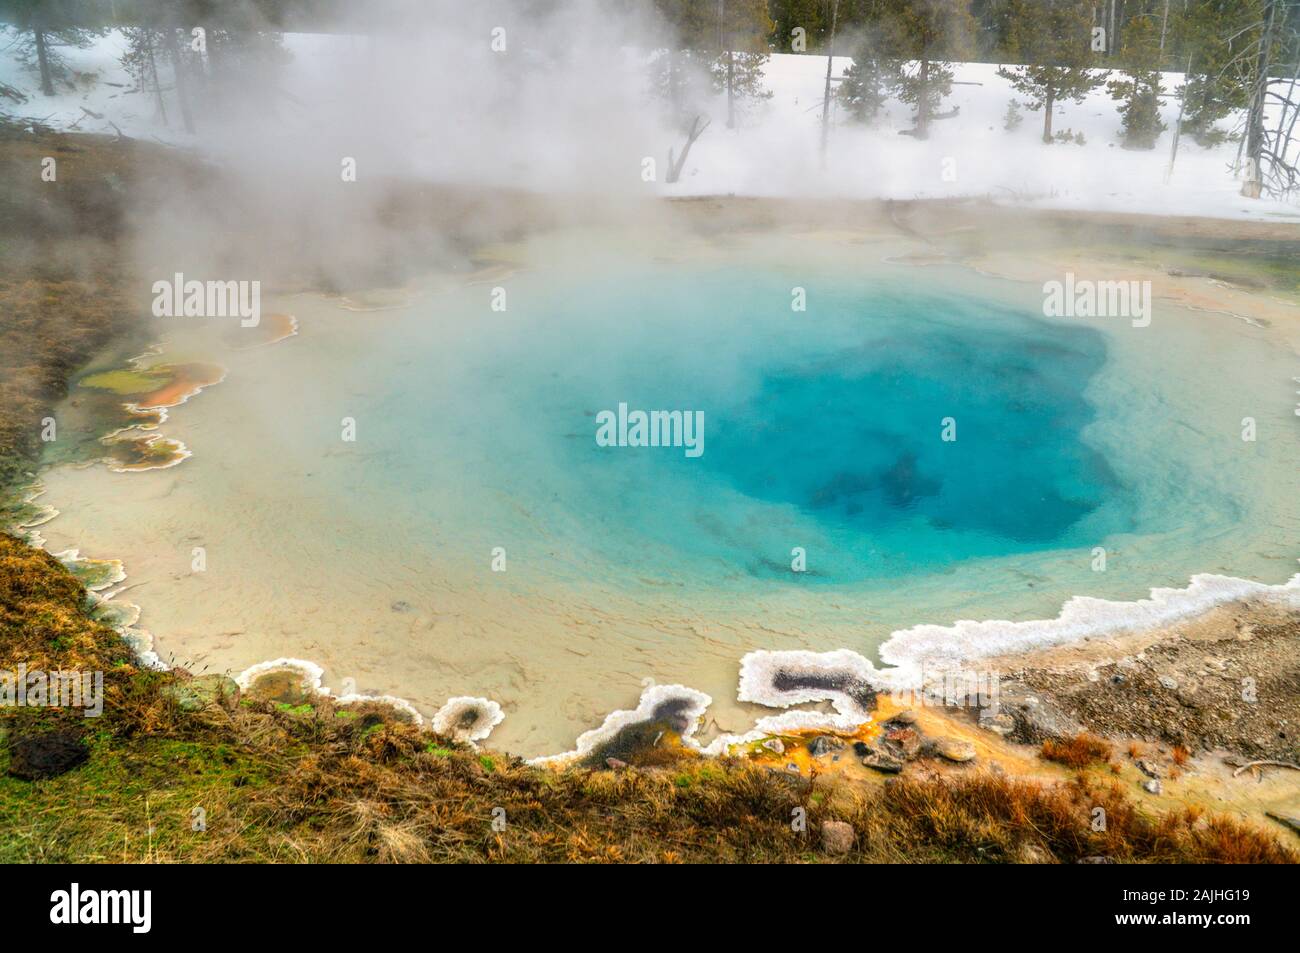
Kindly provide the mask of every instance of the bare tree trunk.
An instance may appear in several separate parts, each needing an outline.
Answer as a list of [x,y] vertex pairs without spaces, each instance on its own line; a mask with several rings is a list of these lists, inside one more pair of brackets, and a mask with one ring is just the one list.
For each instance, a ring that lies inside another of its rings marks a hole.
[[[1300,60],[1295,67],[1287,94],[1283,101],[1282,113],[1279,119],[1277,134],[1274,143],[1274,152],[1280,156],[1285,155],[1294,136],[1294,131],[1297,120],[1300,116],[1300,104],[1295,97],[1296,86],[1300,79]],[[1291,112],[1289,124],[1287,118],[1288,108]],[[1283,133],[1283,126],[1287,127]]]
[[729,48],[727,51],[727,80],[728,102],[728,111],[727,128],[734,128],[735,123],[734,70],[734,54]]
[[735,122],[734,61],[734,55],[731,49],[730,38],[726,29],[726,0],[719,0],[718,9],[718,39],[719,55],[726,54],[727,73],[726,81],[728,116],[726,124],[727,128],[734,128]]
[[697,115],[693,120],[688,135],[687,141],[684,146],[680,158],[674,158],[674,150],[670,147],[668,157],[669,167],[665,182],[670,184],[678,181],[694,141],[699,137],[709,124],[709,120],[705,120],[701,123],[702,117]]
[[834,45],[837,22],[838,4],[839,0],[833,0],[831,30],[828,51],[827,68],[825,80],[822,122],[821,153],[821,161],[823,169],[826,163],[829,129],[829,114],[831,99],[831,85],[834,51]]
[[38,27],[34,29],[35,43],[39,67],[42,93],[47,96],[52,96],[56,93],[53,88],[45,31]]
[[678,121],[681,114],[681,99],[678,72],[678,64],[677,60],[678,52],[675,47],[670,49],[668,54],[669,60],[668,64],[669,74],[668,78],[670,103],[673,115],[674,126]]
[[174,29],[169,27],[163,31],[168,54],[173,68],[174,80],[180,106],[185,132],[194,133],[194,126],[190,106],[189,94],[186,74]]
[[1165,182],[1168,183],[1171,179],[1178,150],[1182,123],[1185,112],[1188,85],[1192,63],[1192,56],[1189,55],[1186,69],[1184,75],[1184,82],[1180,99],[1180,110],[1173,131],[1171,151],[1169,163],[1165,177]]
[[1043,142],[1050,144],[1052,141],[1052,125],[1053,111],[1055,99],[1055,92],[1054,87],[1048,86],[1045,92]]
[[920,92],[917,103],[917,111],[915,137],[919,139],[924,139],[928,137],[928,128],[930,117],[929,88],[929,67],[930,63],[927,58],[922,58],[920,62],[919,74],[920,84]]
[[1258,198],[1262,190],[1262,172],[1261,159],[1264,143],[1263,114],[1266,94],[1268,90],[1273,31],[1276,12],[1276,0],[1270,0],[1267,10],[1265,28],[1261,36],[1254,83],[1248,111],[1246,144],[1245,149],[1247,161],[1246,174],[1241,193],[1245,197]]
[[158,107],[164,124],[169,124],[165,103],[158,74],[154,49],[154,30],[149,27],[144,27],[145,39],[149,70],[151,74]]
[[1162,58],[1162,65],[1165,47],[1169,14],[1170,0],[1164,0],[1162,19],[1159,50]]

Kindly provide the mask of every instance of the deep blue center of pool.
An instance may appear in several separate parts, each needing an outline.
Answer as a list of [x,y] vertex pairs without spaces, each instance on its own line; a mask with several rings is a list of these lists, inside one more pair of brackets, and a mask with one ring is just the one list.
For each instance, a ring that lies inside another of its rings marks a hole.
[[[1075,547],[1085,554],[1110,532],[1131,530],[1129,497],[1087,435],[1097,413],[1086,394],[1108,357],[1101,333],[932,283],[839,271],[817,274],[766,269],[643,267],[602,274],[586,271],[568,283],[544,274],[517,282],[507,317],[475,321],[466,347],[451,360],[432,329],[418,361],[419,338],[394,338],[394,352],[376,357],[377,367],[406,367],[370,424],[395,451],[387,464],[399,493],[434,486],[456,504],[427,514],[434,526],[468,524],[481,546],[512,539],[523,566],[544,565],[582,580],[620,571],[652,585],[725,585],[792,577],[792,550],[806,549],[809,567],[797,583],[888,582],[915,572],[938,573],[965,560]],[[679,447],[599,446],[597,417],[623,403],[630,409],[704,413],[704,455],[691,458]],[[791,287],[808,285],[808,311],[791,309]],[[448,538],[462,546],[463,529]]]
[[565,464],[581,472],[581,499],[569,501],[594,520],[593,543],[626,564],[644,558],[643,540],[680,554],[684,565],[702,559],[702,571],[789,579],[792,548],[816,550],[805,580],[843,582],[934,571],[967,559],[1094,544],[1102,532],[1123,527],[1125,494],[1104,458],[1085,438],[1096,413],[1085,392],[1107,357],[1103,335],[1084,326],[1052,323],[1002,304],[897,285],[872,285],[851,276],[832,290],[821,290],[806,316],[790,312],[790,278],[726,271],[659,286],[611,288],[590,303],[608,315],[556,381],[557,399],[571,406],[575,384],[587,415],[625,400],[631,408],[704,410],[706,452],[696,460],[666,448],[598,448],[580,429],[569,443]]
[[1101,503],[1115,485],[1104,460],[1082,438],[1081,431],[1094,415],[1081,390],[1105,356],[1087,340],[1070,340],[1044,327],[1031,335],[949,328],[875,341],[870,346],[810,363],[774,366],[764,375],[758,392],[719,415],[705,460],[707,466],[753,498],[791,504],[820,520],[832,521],[862,533],[887,532],[900,520],[923,521],[932,530],[979,534],[988,538],[969,541],[972,554],[1001,548],[1052,544]]

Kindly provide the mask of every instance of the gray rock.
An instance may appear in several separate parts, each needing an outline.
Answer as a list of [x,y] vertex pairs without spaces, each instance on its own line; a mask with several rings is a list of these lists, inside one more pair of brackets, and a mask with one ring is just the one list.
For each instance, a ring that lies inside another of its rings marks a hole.
[[629,763],[613,757],[608,757],[606,760],[606,766],[615,771],[627,768]]
[[888,774],[897,774],[903,770],[903,762],[880,750],[873,749],[863,756],[861,763],[866,767]]
[[979,711],[978,722],[980,727],[1001,737],[1007,737],[1016,731],[1016,722],[1014,718],[1009,712],[997,710],[990,708],[984,708]]
[[946,760],[958,763],[970,762],[976,758],[976,748],[971,742],[943,737],[936,739],[932,742],[932,747],[935,753]]
[[1018,864],[1046,864],[1055,862],[1055,858],[1046,850],[1039,846],[1031,844],[1023,844],[1016,852],[1014,856],[1014,862]]
[[923,746],[923,740],[920,734],[914,729],[910,727],[895,727],[886,732],[884,739],[884,745],[889,753],[904,760],[912,760],[920,754]]
[[1028,744],[1040,744],[1044,741],[1073,737],[1083,732],[1083,726],[1068,714],[1050,697],[1035,691],[1020,682],[1008,680],[1000,683],[997,704],[981,710],[981,719],[985,712],[991,712],[989,718],[997,720],[993,723],[1006,727],[1007,721],[997,716],[1006,715],[1011,719],[1011,728],[1005,736],[1017,742]]
[[822,757],[834,751],[844,747],[844,743],[839,739],[828,736],[819,736],[808,745],[810,753],[815,757]]
[[232,710],[238,703],[240,694],[239,685],[229,676],[215,674],[198,676],[187,680],[173,682],[163,688],[162,694],[173,699],[182,711],[198,711],[215,704]]
[[1161,782],[1155,778],[1142,782],[1142,788],[1148,793],[1155,795],[1161,794],[1162,790]]
[[1149,778],[1158,779],[1163,777],[1158,767],[1145,760],[1138,760],[1135,767]]
[[762,747],[779,755],[784,754],[785,747],[782,741],[778,738],[771,738],[762,742]]
[[853,847],[856,837],[854,829],[851,824],[841,821],[827,820],[822,823],[821,833],[823,850],[828,854],[837,855],[847,854]]
[[28,781],[47,779],[59,776],[86,761],[89,756],[89,750],[76,731],[71,729],[61,729],[54,731],[20,736],[11,742],[8,772],[11,776]]
[[1178,687],[1178,681],[1175,679],[1167,675],[1158,675],[1158,681],[1161,686],[1169,690],[1176,690]]
[[1114,864],[1115,862],[1113,858],[1107,856],[1097,855],[1091,855],[1079,859],[1076,863],[1083,864]]

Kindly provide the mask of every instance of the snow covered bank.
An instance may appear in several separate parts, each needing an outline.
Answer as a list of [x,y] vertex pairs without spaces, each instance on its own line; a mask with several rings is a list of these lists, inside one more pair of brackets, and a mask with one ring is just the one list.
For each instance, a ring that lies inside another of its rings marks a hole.
[[[593,89],[583,76],[547,75],[546,97],[528,93],[495,127],[482,125],[477,108],[467,102],[464,115],[448,115],[462,90],[431,97],[421,92],[446,86],[377,62],[370,38],[290,33],[284,42],[291,55],[277,100],[266,110],[281,131],[320,155],[365,155],[363,171],[421,175],[445,181],[495,182],[516,187],[604,187],[612,180],[630,190],[655,190],[664,195],[825,196],[904,199],[976,196],[1041,207],[1300,222],[1300,206],[1241,197],[1232,169],[1238,148],[1232,141],[1208,150],[1184,137],[1172,174],[1167,177],[1181,75],[1166,74],[1163,118],[1168,126],[1153,151],[1127,151],[1119,146],[1120,118],[1103,86],[1080,104],[1058,105],[1054,128],[1082,134],[1086,143],[1045,145],[1040,141],[1041,113],[1027,113],[1017,130],[1004,130],[1003,117],[1014,92],[990,64],[960,64],[946,109],[958,108],[958,116],[935,123],[926,142],[898,134],[911,125],[908,108],[893,100],[870,127],[854,124],[837,108],[824,169],[819,133],[826,58],[813,55],[773,55],[765,73],[772,98],[744,103],[737,129],[725,129],[725,102],[714,105],[712,123],[691,151],[679,184],[663,182],[668,147],[681,148],[681,137],[663,126],[655,103],[634,104],[644,81],[643,56],[623,51],[589,72],[610,77],[606,88]],[[30,94],[25,104],[5,103],[9,113],[84,132],[121,132],[221,152],[266,148],[269,143],[212,131],[201,116],[196,137],[164,124],[150,95],[138,92],[118,61],[126,41],[115,31],[85,50],[65,50],[68,64],[81,75],[74,90],[62,83],[56,96],[46,98],[14,58],[14,34],[0,31],[0,80]],[[659,166],[656,182],[642,182],[642,162],[649,155]],[[837,78],[852,61],[837,56],[832,71]],[[569,102],[556,102],[556,89],[570,89]],[[610,62],[623,62],[623,68],[609,75]]]

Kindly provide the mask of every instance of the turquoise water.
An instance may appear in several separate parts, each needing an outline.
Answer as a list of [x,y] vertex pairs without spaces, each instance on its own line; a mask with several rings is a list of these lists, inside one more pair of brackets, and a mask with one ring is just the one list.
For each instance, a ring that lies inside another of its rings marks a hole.
[[[1082,439],[1082,430],[1096,415],[1083,392],[1105,359],[1105,342],[1095,330],[1053,327],[996,309],[920,296],[889,299],[889,313],[881,315],[878,297],[844,301],[825,319],[851,325],[870,314],[877,326],[868,344],[831,356],[772,355],[755,392],[719,409],[709,468],[753,499],[792,505],[835,537],[845,557],[819,574],[840,581],[912,567],[938,568],[962,559],[1077,543],[1072,531],[1083,517],[1109,503],[1111,519],[1117,520],[1123,490],[1102,456]],[[790,569],[774,558],[761,566],[784,574]]]
[[[524,316],[497,316],[513,333],[493,329],[472,348],[472,362],[449,373],[467,379],[458,398],[447,395],[444,368],[396,377],[368,417],[381,419],[380,439],[411,459],[437,460],[454,444],[474,460],[473,483],[527,504],[543,537],[562,550],[606,565],[644,567],[717,583],[793,580],[791,550],[816,548],[803,581],[841,584],[945,568],[963,560],[1085,544],[1132,521],[1124,486],[1082,432],[1096,415],[1084,392],[1108,356],[1104,336],[1093,328],[1051,324],[993,301],[920,293],[900,282],[840,275],[832,292],[814,295],[807,313],[789,308],[796,275],[731,268],[687,270],[666,266],[611,275],[556,294],[515,295]],[[597,415],[622,403],[631,409],[702,412],[704,451],[696,458],[680,447],[598,446]],[[447,420],[429,420],[426,409],[452,400],[463,409]],[[395,491],[412,489],[410,463],[391,471]],[[402,337],[406,362],[413,357],[411,339]],[[516,527],[500,522],[500,533],[513,538]],[[398,360],[387,350],[376,361]]]
[[[1042,319],[1039,288],[983,278],[963,268],[887,265],[881,248],[778,235],[696,244],[669,261],[678,244],[605,233],[552,236],[518,250],[528,267],[480,286],[437,275],[404,308],[368,314],[342,310],[336,301],[304,295],[264,305],[298,315],[300,335],[265,349],[230,351],[217,325],[166,323],[164,360],[210,360],[228,367],[227,379],[172,412],[162,430],[195,454],[175,469],[132,475],[66,468],[48,473],[45,499],[63,514],[43,528],[54,546],[122,560],[160,654],[231,672],[283,655],[322,664],[327,686],[407,697],[428,716],[454,695],[486,695],[507,711],[492,743],[532,756],[563,750],[613,709],[632,706],[647,681],[688,684],[715,697],[711,717],[742,731],[754,715],[734,702],[738,659],[752,649],[853,649],[870,657],[890,632],[923,623],[1051,618],[1076,594],[1131,601],[1208,571],[1279,584],[1295,572],[1300,523],[1294,345],[1277,330],[1157,304],[1150,328],[1112,320]],[[703,413],[703,449],[598,446],[598,416],[619,407]],[[508,291],[507,311],[491,310],[493,283]],[[191,571],[192,547],[206,548],[207,571]],[[1241,420],[1255,418],[1260,439],[1242,442]],[[808,310],[792,311],[793,290],[802,288]],[[356,441],[341,440],[343,419],[355,422]],[[945,418],[955,421],[956,440],[943,440]],[[798,550],[807,571],[791,571]]]

